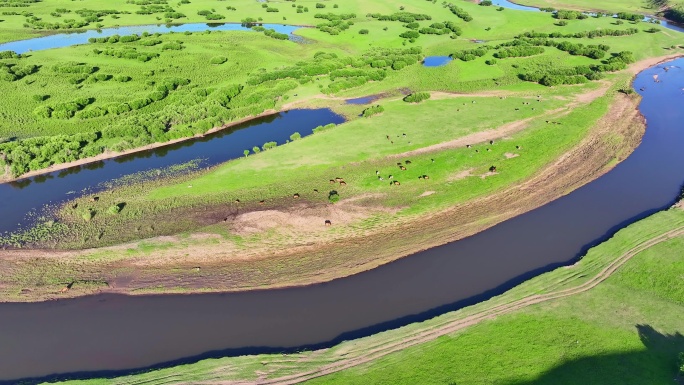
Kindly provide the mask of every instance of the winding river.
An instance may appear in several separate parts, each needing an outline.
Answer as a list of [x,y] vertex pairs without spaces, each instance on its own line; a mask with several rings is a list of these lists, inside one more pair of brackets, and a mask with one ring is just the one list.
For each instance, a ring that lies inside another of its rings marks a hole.
[[[540,273],[573,261],[588,248],[628,224],[671,205],[679,192],[684,176],[680,167],[684,162],[684,111],[681,107],[684,96],[684,58],[643,71],[633,83],[637,90],[644,88],[640,109],[647,119],[648,127],[642,143],[633,154],[604,176],[547,205],[507,221],[466,239],[424,251],[364,273],[322,284],[288,289],[239,293],[131,297],[111,294],[39,303],[0,303],[0,382],[14,383],[20,378],[43,379],[111,375],[145,367],[169,365],[208,357],[324,346],[429,318],[488,298]],[[20,201],[24,190],[16,190],[13,200]],[[661,83],[652,81],[657,73]]]

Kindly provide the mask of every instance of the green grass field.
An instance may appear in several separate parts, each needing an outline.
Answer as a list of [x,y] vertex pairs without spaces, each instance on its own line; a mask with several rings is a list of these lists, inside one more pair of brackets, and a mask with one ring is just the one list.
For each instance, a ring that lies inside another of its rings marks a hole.
[[[684,310],[684,263],[680,257],[684,247],[684,238],[680,235],[639,252],[606,280],[586,292],[527,307],[379,358],[371,362],[306,382],[312,384],[603,384],[618,382],[622,384],[670,384],[677,375],[678,354],[684,350],[684,322],[681,315]],[[408,339],[419,332],[433,330],[470,315],[531,295],[557,291],[580,285],[593,277],[606,266],[631,249],[684,225],[684,212],[678,208],[653,215],[622,230],[608,241],[590,250],[584,258],[571,268],[561,268],[533,279],[492,300],[426,321],[358,340],[346,342],[327,350],[287,355],[266,355],[206,360],[193,364],[112,379],[64,382],[71,384],[175,384],[217,380],[253,380],[263,371],[273,378],[325,368],[332,363],[362,356],[370,350]]]

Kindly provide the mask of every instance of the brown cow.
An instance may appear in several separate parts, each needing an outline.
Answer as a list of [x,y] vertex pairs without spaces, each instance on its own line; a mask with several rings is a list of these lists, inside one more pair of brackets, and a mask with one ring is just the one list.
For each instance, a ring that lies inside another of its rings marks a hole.
[[403,171],[407,170],[406,167],[402,166],[400,166],[400,169]]
[[340,185],[342,186],[346,186],[346,182],[344,181],[340,181]]
[[296,199],[300,197],[300,194],[299,193],[295,193],[293,196],[294,199]]
[[491,166],[489,169],[490,172],[496,172],[497,168],[495,166]]
[[400,185],[400,182],[395,180],[393,183],[395,184],[393,185]]
[[325,226],[331,226],[331,221],[329,220],[325,220]]

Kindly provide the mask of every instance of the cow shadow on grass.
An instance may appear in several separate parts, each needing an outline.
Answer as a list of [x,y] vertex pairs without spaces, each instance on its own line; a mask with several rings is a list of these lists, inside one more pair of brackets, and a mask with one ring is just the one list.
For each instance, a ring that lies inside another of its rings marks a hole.
[[[636,325],[637,332],[646,349],[638,351],[592,356],[566,362],[558,366],[540,374],[538,378],[531,380],[506,382],[506,385],[618,385],[667,384],[684,384],[684,377],[679,374],[679,356],[684,350],[684,335],[678,332],[674,334],[661,334],[649,325]],[[461,385],[454,381],[453,385]]]

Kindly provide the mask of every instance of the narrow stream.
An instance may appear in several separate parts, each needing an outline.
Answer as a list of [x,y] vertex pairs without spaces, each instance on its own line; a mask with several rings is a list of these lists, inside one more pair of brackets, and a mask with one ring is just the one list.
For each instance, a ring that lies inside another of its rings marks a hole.
[[[640,109],[647,119],[648,128],[641,144],[631,156],[606,175],[549,204],[500,224],[469,238],[421,252],[367,272],[327,283],[297,288],[239,293],[127,297],[122,295],[102,295],[39,303],[0,303],[0,382],[15,383],[18,378],[42,378],[89,377],[127,373],[134,369],[165,366],[210,357],[327,346],[345,339],[360,337],[428,318],[484,300],[536,275],[572,261],[593,245],[625,226],[673,203],[684,180],[684,125],[684,70],[684,58],[643,71],[633,83],[637,90],[644,88]],[[652,81],[655,74],[659,75],[660,83]]]

